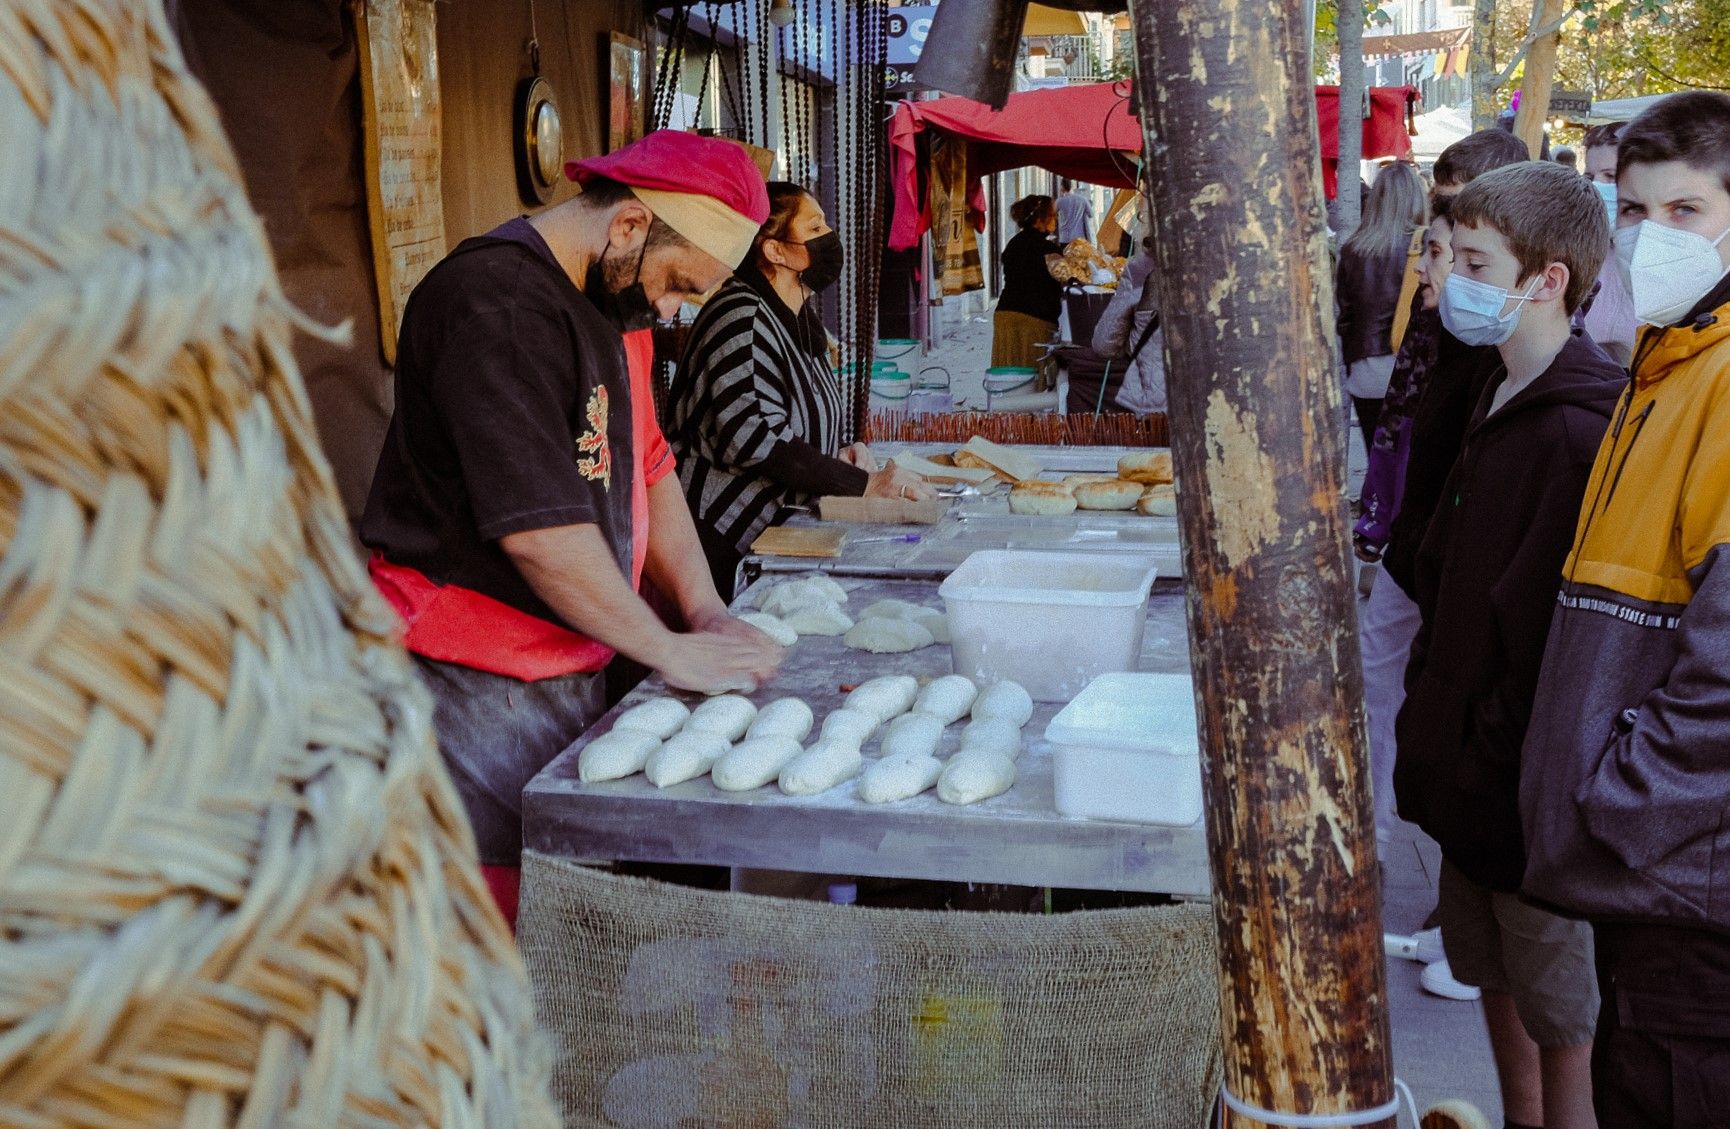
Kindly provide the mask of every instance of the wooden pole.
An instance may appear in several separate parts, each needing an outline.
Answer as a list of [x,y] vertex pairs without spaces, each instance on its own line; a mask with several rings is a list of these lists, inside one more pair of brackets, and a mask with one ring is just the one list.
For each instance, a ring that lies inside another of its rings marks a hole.
[[1340,390],[1333,371],[1332,284],[1327,262],[1313,91],[1301,0],[1212,0],[1206,5],[1131,0],[1140,65],[1160,296],[1168,355],[1170,419],[1205,772],[1211,867],[1220,952],[1225,1079],[1232,1092],[1257,1107],[1291,1113],[1343,1113],[1377,1108],[1393,1098],[1378,884],[1361,704],[1362,683],[1345,504]]
[[[1520,104],[1515,116],[1514,134],[1526,143],[1533,159],[1537,159],[1542,151],[1543,126],[1548,116],[1550,100],[1557,60],[1559,33],[1558,29],[1533,41],[1526,57]],[[1532,26],[1534,30],[1558,23],[1572,5],[1568,0],[1535,0]]]

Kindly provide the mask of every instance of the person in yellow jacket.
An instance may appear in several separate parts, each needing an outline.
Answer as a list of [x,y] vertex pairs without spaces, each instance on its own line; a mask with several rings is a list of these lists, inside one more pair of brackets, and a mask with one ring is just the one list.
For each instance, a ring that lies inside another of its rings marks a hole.
[[1617,254],[1642,328],[1629,383],[1598,451],[1563,580],[1521,763],[1521,810],[1528,860],[1523,889],[1529,899],[1593,923],[1602,1005],[1593,1053],[1594,1098],[1601,1126],[1730,1125],[1730,796],[1730,95],[1692,91],[1666,98],[1632,122],[1619,141]]

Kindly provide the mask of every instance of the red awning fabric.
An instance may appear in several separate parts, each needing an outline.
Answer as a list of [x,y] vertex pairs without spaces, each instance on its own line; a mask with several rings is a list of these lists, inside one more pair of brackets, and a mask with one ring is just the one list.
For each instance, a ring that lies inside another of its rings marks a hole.
[[[1135,166],[1130,156],[1143,148],[1140,123],[1129,114],[1130,83],[1083,84],[1012,94],[1002,112],[967,98],[949,97],[900,103],[889,127],[895,204],[888,245],[895,250],[910,249],[931,224],[921,190],[925,158],[917,138],[932,129],[969,140],[968,176],[975,181],[990,174],[1024,166],[1040,167],[1070,179],[1117,188],[1134,187]],[[1417,91],[1412,87],[1377,88],[1371,89],[1372,115],[1365,123],[1364,158],[1408,156],[1411,150],[1407,124],[1408,103],[1416,101]],[[1338,88],[1318,85],[1316,92],[1322,155],[1328,194],[1334,194],[1333,165],[1337,159]]]

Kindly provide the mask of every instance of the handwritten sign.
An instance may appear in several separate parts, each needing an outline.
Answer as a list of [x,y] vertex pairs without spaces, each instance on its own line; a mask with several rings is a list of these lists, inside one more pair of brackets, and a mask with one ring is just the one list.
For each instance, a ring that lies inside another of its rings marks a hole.
[[434,0],[353,0],[360,42],[365,170],[374,265],[380,304],[381,344],[386,362],[394,365],[398,331],[408,296],[428,270],[446,254],[440,167],[442,140]]

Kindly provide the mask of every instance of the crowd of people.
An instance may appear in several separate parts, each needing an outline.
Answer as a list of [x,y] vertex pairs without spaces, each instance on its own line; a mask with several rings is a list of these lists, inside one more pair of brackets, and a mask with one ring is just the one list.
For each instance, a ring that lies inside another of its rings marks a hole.
[[1377,824],[1384,835],[1397,812],[1437,840],[1443,855],[1436,912],[1448,979],[1480,990],[1509,1126],[1723,1126],[1730,1120],[1730,770],[1722,728],[1730,706],[1730,571],[1722,552],[1730,533],[1730,95],[1695,91],[1665,99],[1624,127],[1599,127],[1586,134],[1584,168],[1530,158],[1524,144],[1498,128],[1470,135],[1440,154],[1426,207],[1411,208],[1412,172],[1384,169],[1370,193],[1364,228],[1345,243],[1339,264],[1342,352],[1370,454],[1354,541],[1359,556],[1382,565],[1360,618]]

